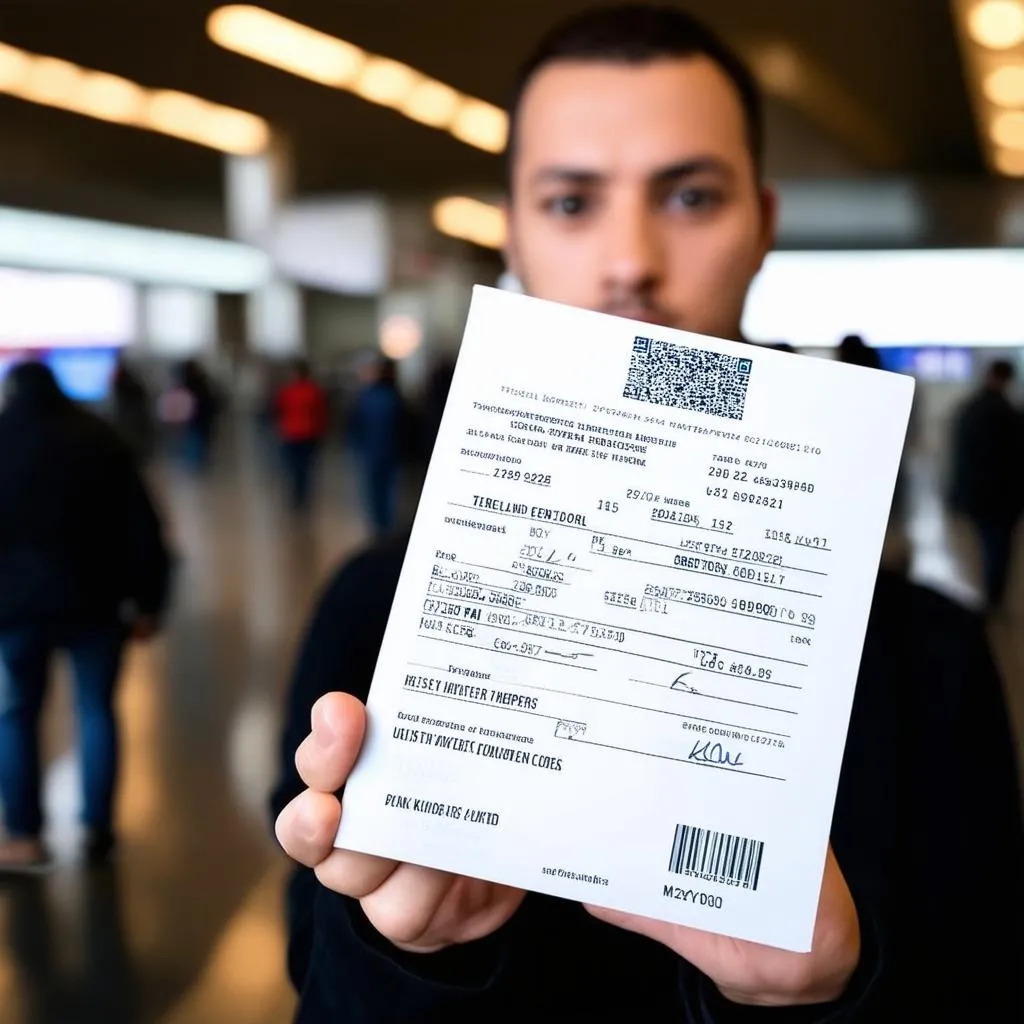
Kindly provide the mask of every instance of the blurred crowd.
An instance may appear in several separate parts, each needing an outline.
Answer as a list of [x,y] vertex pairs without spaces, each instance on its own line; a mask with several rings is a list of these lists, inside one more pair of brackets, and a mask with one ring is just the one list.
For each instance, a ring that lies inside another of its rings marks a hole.
[[[280,482],[281,497],[297,516],[308,512],[314,502],[318,466],[326,451],[350,457],[353,483],[369,534],[383,538],[399,527],[398,492],[403,474],[429,460],[455,367],[453,359],[439,359],[415,401],[400,391],[393,362],[374,353],[357,360],[347,386],[325,386],[302,358],[283,364],[259,363],[235,396],[195,359],[171,369],[155,388],[124,358],[117,364],[106,405],[93,411],[71,402],[45,365],[30,361],[14,367],[5,379],[0,420],[0,654],[7,671],[0,716],[0,788],[8,838],[0,847],[0,869],[26,869],[45,862],[47,854],[38,839],[41,827],[38,728],[50,661],[59,649],[70,655],[84,740],[85,819],[88,856],[104,856],[114,845],[111,810],[118,763],[113,696],[125,643],[154,635],[170,600],[172,556],[144,479],[156,459],[196,473],[216,472],[217,438],[224,412],[233,404],[240,406]],[[948,441],[951,457],[947,493],[950,509],[971,525],[979,546],[987,607],[998,611],[1007,595],[1014,531],[1024,509],[1024,415],[1011,399],[1014,366],[1000,359],[988,366],[980,385],[954,416]],[[834,356],[847,363],[881,370],[880,353],[852,334],[841,341]],[[906,480],[901,480],[892,512],[897,529],[907,513]]]

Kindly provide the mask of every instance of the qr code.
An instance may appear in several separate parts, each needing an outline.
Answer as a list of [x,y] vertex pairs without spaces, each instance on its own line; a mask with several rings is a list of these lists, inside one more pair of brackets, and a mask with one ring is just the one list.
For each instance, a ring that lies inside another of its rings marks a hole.
[[631,361],[623,394],[627,398],[737,420],[743,419],[747,391],[752,369],[752,360],[648,338],[637,337],[634,342]]

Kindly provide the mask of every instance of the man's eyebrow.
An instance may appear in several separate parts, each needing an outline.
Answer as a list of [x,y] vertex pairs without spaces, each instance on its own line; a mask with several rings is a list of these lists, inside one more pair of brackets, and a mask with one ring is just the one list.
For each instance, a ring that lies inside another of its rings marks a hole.
[[[693,177],[702,174],[716,175],[723,178],[732,178],[735,174],[734,170],[726,161],[714,156],[700,156],[682,160],[657,169],[648,176],[649,180],[655,183],[665,183]],[[530,180],[532,185],[558,184],[581,187],[598,185],[608,177],[600,171],[579,167],[555,165],[539,169]]]
[[735,174],[734,169],[725,161],[715,156],[703,156],[680,161],[659,169],[650,175],[650,180],[656,183],[672,182],[705,174],[715,175],[722,178],[733,178]]
[[583,186],[596,184],[604,180],[606,176],[597,171],[567,166],[551,166],[537,171],[531,178],[531,185],[557,184]]

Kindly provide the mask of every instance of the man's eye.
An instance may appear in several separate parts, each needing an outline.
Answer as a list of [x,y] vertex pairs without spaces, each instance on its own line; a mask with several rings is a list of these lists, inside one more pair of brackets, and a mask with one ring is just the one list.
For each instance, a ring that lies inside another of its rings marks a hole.
[[678,189],[669,194],[667,202],[670,207],[694,211],[701,211],[713,209],[720,204],[722,198],[719,192],[713,189],[705,188],[695,188],[691,187]]
[[579,216],[585,212],[587,204],[583,196],[576,194],[570,194],[551,198],[544,203],[546,211],[557,216],[570,218]]

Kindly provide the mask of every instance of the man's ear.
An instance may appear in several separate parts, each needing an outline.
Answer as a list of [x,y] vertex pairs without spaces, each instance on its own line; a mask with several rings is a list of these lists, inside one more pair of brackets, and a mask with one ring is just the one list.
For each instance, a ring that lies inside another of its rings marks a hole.
[[759,271],[769,252],[774,248],[778,229],[779,201],[778,193],[771,186],[763,185],[759,188],[760,227],[760,233],[757,265],[754,272]]

